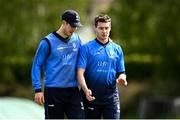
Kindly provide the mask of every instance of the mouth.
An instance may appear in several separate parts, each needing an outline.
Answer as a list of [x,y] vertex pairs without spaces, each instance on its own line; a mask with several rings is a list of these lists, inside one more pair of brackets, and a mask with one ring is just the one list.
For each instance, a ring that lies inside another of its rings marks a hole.
[[102,37],[107,37],[107,35],[103,34]]

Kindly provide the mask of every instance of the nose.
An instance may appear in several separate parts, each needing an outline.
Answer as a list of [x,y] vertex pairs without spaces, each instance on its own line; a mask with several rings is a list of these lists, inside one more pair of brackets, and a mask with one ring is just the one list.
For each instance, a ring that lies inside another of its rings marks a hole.
[[104,28],[105,29],[102,29],[103,34],[104,33],[108,31]]

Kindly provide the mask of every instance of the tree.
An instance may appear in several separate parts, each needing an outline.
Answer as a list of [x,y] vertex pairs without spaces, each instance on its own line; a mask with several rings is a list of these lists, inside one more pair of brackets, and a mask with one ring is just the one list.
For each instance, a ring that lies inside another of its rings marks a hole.
[[[123,46],[125,50],[125,54],[127,55],[127,63],[130,64],[132,63],[144,65],[144,64],[151,64],[152,67],[149,70],[151,76],[145,76],[147,77],[151,77],[154,79],[155,85],[156,90],[160,89],[165,91],[166,94],[172,95],[172,91],[174,92],[174,95],[176,95],[179,88],[176,83],[180,83],[178,79],[180,68],[179,50],[178,50],[180,43],[180,33],[179,35],[180,27],[180,15],[179,17],[180,9],[180,0],[147,0],[149,1],[141,0],[115,0],[109,13],[112,17],[113,21],[113,26],[112,37],[118,40]],[[167,85],[173,86],[173,90],[171,91],[167,90]],[[158,94],[158,91],[154,94]]]

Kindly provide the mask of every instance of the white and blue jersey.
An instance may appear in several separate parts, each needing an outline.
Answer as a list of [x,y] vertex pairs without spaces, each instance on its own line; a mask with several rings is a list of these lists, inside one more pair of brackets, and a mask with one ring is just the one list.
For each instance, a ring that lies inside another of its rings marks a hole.
[[88,88],[92,90],[92,94],[96,99],[92,102],[97,103],[103,103],[110,102],[111,100],[115,101],[119,101],[118,92],[116,86],[116,78],[118,73],[125,72],[125,70],[123,52],[120,46],[116,44],[110,40],[109,41],[106,45],[101,44],[97,39],[94,39],[81,47],[79,54],[78,63],[77,67],[85,69],[85,71],[84,75]]
[[73,34],[66,43],[63,38],[55,32],[53,32],[46,36],[46,37],[49,41],[51,46],[50,54],[48,57],[48,53],[50,48],[48,44],[45,40],[42,40],[39,45],[38,49],[36,53],[32,67],[32,80],[33,86],[35,90],[41,90],[41,86],[42,86],[41,82],[42,76],[41,77],[42,69],[43,67],[45,75],[44,79],[44,83],[45,87],[55,87],[59,88],[76,87],[78,86],[78,84],[76,76],[76,65],[78,52],[81,45],[81,41],[78,35],[74,33]]

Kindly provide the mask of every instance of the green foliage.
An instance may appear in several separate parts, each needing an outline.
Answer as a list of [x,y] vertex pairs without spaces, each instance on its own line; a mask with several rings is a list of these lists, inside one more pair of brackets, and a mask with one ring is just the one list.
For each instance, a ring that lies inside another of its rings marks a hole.
[[[60,16],[63,12],[64,10],[69,9],[74,9],[78,11],[82,11],[80,13],[81,16],[85,16],[87,12],[84,12],[88,2],[83,2],[83,0],[72,1],[68,0],[60,0],[62,1],[57,0],[53,1],[45,0],[42,1],[32,0],[27,1],[23,0],[13,0],[9,2],[4,1],[0,1],[1,12],[0,13],[1,18],[0,21],[1,28],[0,29],[1,48],[2,50],[0,51],[1,55],[14,54],[26,55],[28,51],[31,55],[33,51],[34,54],[34,50],[37,46],[37,44],[42,37],[50,31],[58,29],[58,28],[60,24]],[[79,7],[74,5],[78,3]],[[12,44],[13,42],[13,45],[9,45]]]
[[[179,50],[180,46],[180,1],[178,0],[115,0],[111,6],[112,6],[108,14],[112,17],[112,38],[118,42],[124,48],[127,72],[129,83],[132,79],[140,84],[143,82],[141,81],[148,83],[149,86],[147,91],[141,91],[140,95],[141,99],[143,96],[154,97],[166,96],[171,98],[179,96],[179,89],[180,80],[179,82],[180,64],[180,54]],[[131,106],[125,106],[130,108],[127,109],[129,115],[135,112],[129,113],[129,109],[132,108],[131,104],[138,104],[134,102],[132,103],[127,103]],[[137,106],[132,109],[132,111],[136,111]],[[138,95],[132,99],[139,99]],[[137,114],[133,116],[136,117]]]
[[[180,0],[147,0],[149,1],[141,0],[116,0],[113,4],[109,14],[111,15],[113,21],[112,26],[113,26],[112,37],[116,40],[121,43],[125,51],[125,55],[129,56],[138,53],[140,58],[139,62],[143,63],[144,60],[142,56],[147,54],[152,57],[151,62],[153,67],[154,75],[155,79],[163,79],[161,80],[169,79],[167,80],[174,79],[178,79],[178,77],[180,66],[179,54],[180,36],[179,32],[180,30],[180,15],[179,17],[180,9]],[[155,59],[153,56],[156,56]],[[159,58],[158,61],[156,58]],[[132,60],[127,60],[130,61]]]

